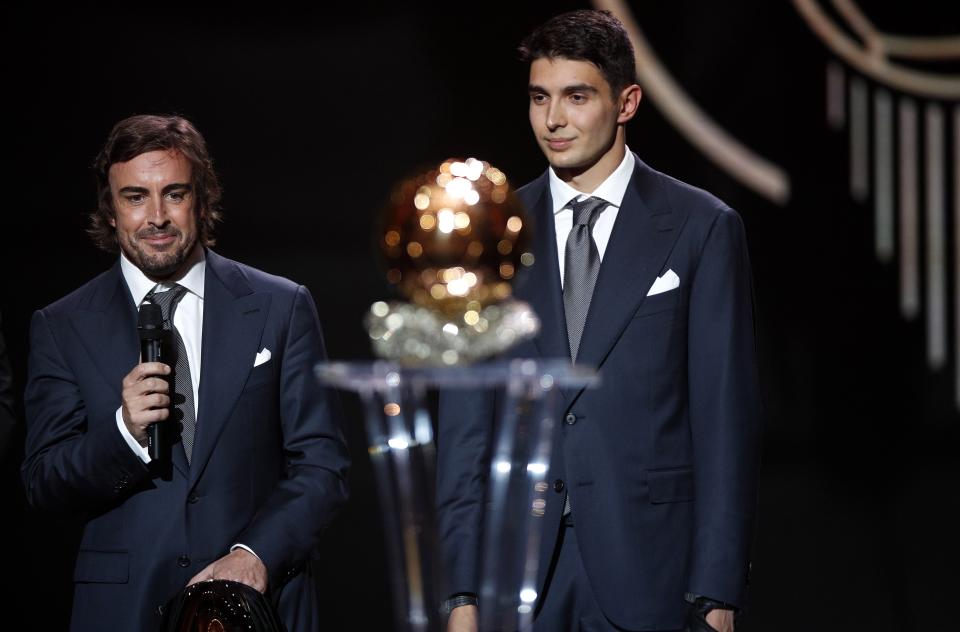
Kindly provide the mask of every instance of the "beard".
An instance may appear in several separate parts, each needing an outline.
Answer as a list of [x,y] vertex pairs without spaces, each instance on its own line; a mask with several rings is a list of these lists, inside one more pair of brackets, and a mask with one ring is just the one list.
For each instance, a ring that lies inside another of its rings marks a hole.
[[[124,253],[145,275],[155,280],[164,280],[174,275],[180,269],[191,253],[196,243],[197,235],[195,230],[186,235],[179,229],[172,226],[162,230],[154,229],[146,229],[136,232],[132,237],[118,233],[119,244]],[[165,249],[158,251],[151,246],[144,246],[142,240],[158,236],[171,236],[175,239]]]

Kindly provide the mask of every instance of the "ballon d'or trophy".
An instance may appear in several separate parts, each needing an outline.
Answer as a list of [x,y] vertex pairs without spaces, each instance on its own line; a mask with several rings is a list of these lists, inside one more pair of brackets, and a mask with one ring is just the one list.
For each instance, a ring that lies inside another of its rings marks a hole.
[[514,281],[536,262],[531,251],[531,221],[503,172],[481,159],[447,159],[437,168],[398,184],[384,210],[377,238],[388,280],[406,300],[374,303],[364,319],[377,362],[329,362],[318,365],[317,374],[322,383],[359,393],[363,405],[368,446],[380,503],[391,580],[395,631],[440,632],[445,618],[440,607],[448,595],[437,535],[435,503],[436,456],[433,438],[437,424],[458,424],[457,418],[431,419],[428,393],[440,390],[440,398],[461,388],[496,392],[496,419],[490,419],[489,461],[478,475],[486,477],[486,514],[484,518],[479,602],[481,631],[512,631],[530,627],[536,600],[540,536],[548,497],[548,476],[554,428],[563,412],[563,389],[591,386],[598,380],[592,369],[571,365],[569,358],[539,358],[523,342],[537,335],[540,322],[530,306],[514,297]]
[[497,354],[521,339],[535,335],[539,323],[527,304],[511,300],[512,284],[522,267],[533,265],[534,257],[528,250],[530,229],[522,206],[508,184],[504,172],[472,157],[464,161],[449,159],[437,169],[406,181],[394,191],[384,217],[379,244],[388,266],[387,278],[411,303],[374,303],[365,322],[377,354],[405,365],[460,365]]

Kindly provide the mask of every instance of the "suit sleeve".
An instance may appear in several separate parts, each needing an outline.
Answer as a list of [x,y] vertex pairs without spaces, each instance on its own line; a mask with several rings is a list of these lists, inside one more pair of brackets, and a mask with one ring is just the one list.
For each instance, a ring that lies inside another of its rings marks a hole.
[[437,506],[438,532],[448,581],[444,597],[462,593],[479,594],[480,556],[485,503],[486,486],[490,464],[491,437],[496,397],[491,392],[484,390],[449,389],[441,393],[439,401]]
[[33,507],[54,511],[93,509],[122,499],[143,479],[150,475],[146,465],[130,450],[116,426],[113,415],[94,424],[88,419],[86,407],[73,370],[60,353],[56,337],[43,311],[37,311],[32,318],[25,404],[27,427],[24,461],[21,472],[28,501]]
[[753,312],[752,280],[743,226],[738,215],[726,208],[716,218],[706,238],[691,287],[688,330],[689,410],[694,457],[695,495],[695,521],[689,592],[737,605],[741,604],[746,583],[757,500],[761,423]]
[[346,445],[339,426],[339,407],[334,393],[320,385],[314,374],[315,365],[326,358],[321,329],[314,302],[308,291],[302,285],[296,292],[281,361],[279,402],[286,472],[269,497],[237,540],[256,552],[268,569],[270,585],[277,589],[291,576],[317,546],[322,532],[345,502],[348,494],[346,478],[349,461]]

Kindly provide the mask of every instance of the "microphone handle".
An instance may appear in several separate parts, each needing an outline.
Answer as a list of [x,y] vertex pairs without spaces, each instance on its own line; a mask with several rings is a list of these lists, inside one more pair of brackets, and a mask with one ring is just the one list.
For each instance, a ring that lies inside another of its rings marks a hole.
[[[148,426],[148,453],[152,461],[157,460],[161,458],[162,454],[161,448],[167,440],[167,424],[163,422],[156,422]],[[157,362],[161,361],[161,343],[160,339],[141,339],[141,356],[142,362]]]

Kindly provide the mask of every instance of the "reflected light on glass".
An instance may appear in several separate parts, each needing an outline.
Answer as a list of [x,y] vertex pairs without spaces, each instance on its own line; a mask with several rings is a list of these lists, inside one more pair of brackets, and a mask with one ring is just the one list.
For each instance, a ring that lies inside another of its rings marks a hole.
[[431,214],[425,214],[420,217],[419,222],[420,225],[423,230],[428,231],[432,230],[436,225],[436,218]]
[[470,284],[463,278],[450,281],[447,285],[447,290],[451,296],[466,296],[470,289]]
[[502,474],[509,473],[512,467],[510,462],[506,461],[498,461],[496,464],[496,471]]
[[418,193],[414,198],[414,203],[415,207],[419,210],[425,210],[429,207],[430,199],[430,195],[423,193]]
[[473,190],[473,186],[470,181],[465,178],[457,177],[446,183],[444,188],[447,194],[453,198],[464,199],[467,193]]
[[400,414],[401,408],[398,403],[393,402],[389,402],[384,407],[384,413],[388,416],[396,416]]
[[441,233],[448,234],[454,230],[455,226],[455,215],[453,211],[447,208],[445,208],[440,210],[437,214],[438,229]]
[[408,438],[404,437],[395,437],[388,440],[388,446],[393,449],[398,450],[406,450],[409,446],[409,442]]
[[451,323],[446,323],[442,328],[444,332],[449,334],[455,336],[459,333],[459,328],[455,324]]
[[452,365],[456,364],[459,358],[459,354],[453,350],[445,350],[441,355],[441,359],[444,363],[448,365]]
[[547,466],[543,463],[536,462],[527,464],[527,471],[533,474],[540,475],[544,475],[547,471]]
[[537,596],[537,592],[532,588],[526,587],[520,591],[520,598],[522,602],[527,603],[532,603],[536,600]]

